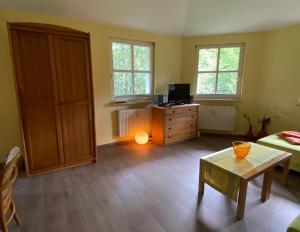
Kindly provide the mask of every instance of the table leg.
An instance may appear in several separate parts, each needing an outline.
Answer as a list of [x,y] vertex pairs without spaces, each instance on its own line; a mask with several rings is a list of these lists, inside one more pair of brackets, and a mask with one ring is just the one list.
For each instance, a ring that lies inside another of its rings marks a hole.
[[199,170],[199,182],[198,191],[198,195],[203,195],[204,191],[205,182],[204,177],[204,167],[203,169],[204,164],[203,163],[204,161],[200,159]]
[[268,200],[270,196],[271,186],[272,182],[273,168],[271,168],[271,169],[264,173],[264,177],[262,189],[261,196],[261,201],[264,202]]
[[289,171],[290,165],[291,158],[290,160],[290,158],[286,160],[283,164],[284,168],[283,171],[283,175],[282,184],[283,186],[287,186],[288,178]]
[[245,207],[246,201],[247,189],[248,185],[248,181],[244,179],[241,178],[240,181],[240,186],[238,200],[237,208],[236,217],[238,220],[242,219],[244,216]]

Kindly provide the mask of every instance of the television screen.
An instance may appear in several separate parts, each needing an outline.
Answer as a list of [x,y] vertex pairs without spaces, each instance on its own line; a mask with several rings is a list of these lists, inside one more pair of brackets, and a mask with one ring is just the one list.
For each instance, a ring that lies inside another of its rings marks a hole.
[[169,84],[168,98],[168,102],[171,103],[179,104],[182,103],[190,103],[190,84]]

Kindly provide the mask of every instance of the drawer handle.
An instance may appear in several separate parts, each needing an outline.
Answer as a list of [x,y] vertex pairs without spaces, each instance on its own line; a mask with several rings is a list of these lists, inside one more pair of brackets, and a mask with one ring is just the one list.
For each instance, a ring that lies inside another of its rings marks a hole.
[[168,136],[169,140],[171,137],[172,136]]
[[188,110],[191,111],[191,109]]
[[171,130],[171,127],[167,128],[170,130]]
[[193,127],[193,124],[190,124],[191,127]]
[[172,119],[169,119],[169,121],[172,121]]
[[194,116],[191,116],[191,118],[194,118]]
[[175,110],[173,110],[172,113],[175,113]]

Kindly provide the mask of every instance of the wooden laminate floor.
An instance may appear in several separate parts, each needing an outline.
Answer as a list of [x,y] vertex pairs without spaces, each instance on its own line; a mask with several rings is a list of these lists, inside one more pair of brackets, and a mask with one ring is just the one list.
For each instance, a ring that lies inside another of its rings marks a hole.
[[110,231],[121,232],[177,232],[212,231],[249,231],[284,232],[290,221],[300,213],[300,175],[294,172],[290,173],[288,189],[283,187],[279,184],[281,168],[275,170],[271,196],[267,202],[261,203],[260,198],[262,180],[261,176],[249,184],[247,202],[244,220],[238,221],[235,218],[236,203],[230,200],[207,185],[203,198],[197,207],[197,193],[199,158],[226,147],[230,146],[232,139],[204,136],[197,140],[163,147],[150,144],[143,146],[133,144],[110,146],[100,149],[98,163],[83,166],[45,175],[29,178],[19,178],[15,184],[14,193],[17,208],[23,224],[18,228],[14,222],[9,225],[10,231],[51,232],[106,232]]

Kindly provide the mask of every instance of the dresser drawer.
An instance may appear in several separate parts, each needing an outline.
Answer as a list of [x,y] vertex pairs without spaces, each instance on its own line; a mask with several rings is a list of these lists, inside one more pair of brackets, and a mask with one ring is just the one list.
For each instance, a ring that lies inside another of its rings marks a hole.
[[196,120],[191,120],[185,121],[181,123],[177,123],[167,124],[165,128],[166,133],[167,132],[171,132],[180,130],[184,130],[197,128],[197,120],[195,119]]
[[197,132],[196,128],[192,128],[194,129],[179,130],[175,132],[167,132],[166,130],[165,137],[165,143],[169,143],[174,141],[187,139],[191,138],[196,137]]
[[187,114],[171,115],[168,115],[166,118],[166,125],[167,125],[171,124],[176,125],[176,123],[183,123],[192,121],[197,120],[197,112],[193,113]]
[[183,113],[186,113],[197,112],[198,107],[196,106],[192,106],[188,107],[184,107],[183,109]]
[[170,108],[166,109],[166,114],[169,115],[179,114],[183,113],[183,108],[181,107],[177,108]]

